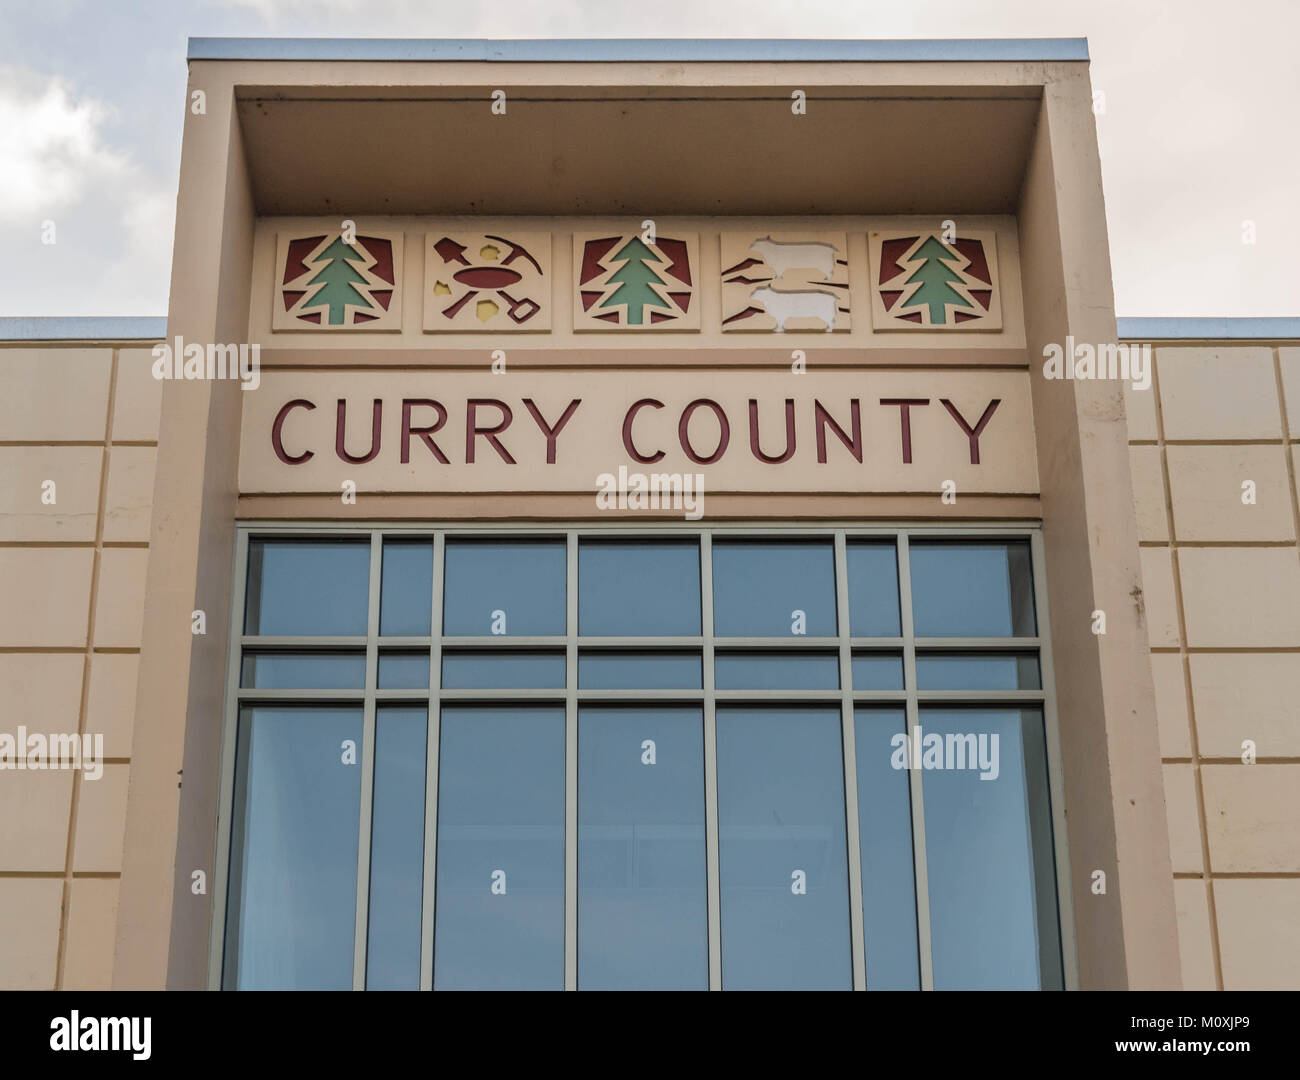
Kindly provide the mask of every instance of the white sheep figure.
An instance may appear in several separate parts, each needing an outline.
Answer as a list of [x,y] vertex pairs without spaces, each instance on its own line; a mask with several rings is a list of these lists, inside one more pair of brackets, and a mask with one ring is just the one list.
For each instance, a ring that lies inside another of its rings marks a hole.
[[784,331],[786,321],[791,318],[818,318],[824,322],[826,332],[834,329],[837,306],[835,296],[825,292],[808,290],[787,292],[780,292],[769,286],[764,286],[753,291],[750,295],[751,302],[761,303],[766,312],[776,320],[778,331]]
[[790,269],[814,270],[827,280],[831,280],[835,272],[836,254],[834,244],[813,242],[785,242],[775,241],[769,236],[754,241],[749,250],[758,255],[773,271],[777,278],[781,278]]

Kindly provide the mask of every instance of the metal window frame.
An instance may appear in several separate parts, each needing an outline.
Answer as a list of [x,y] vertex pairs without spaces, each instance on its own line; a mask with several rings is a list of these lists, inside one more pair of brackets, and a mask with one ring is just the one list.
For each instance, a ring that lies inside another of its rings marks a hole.
[[[1057,908],[1064,988],[1078,988],[1078,968],[1064,802],[1063,776],[1041,526],[1020,523],[940,526],[814,522],[755,522],[710,526],[692,522],[657,522],[652,525],[569,523],[487,523],[331,522],[239,522],[234,553],[231,632],[228,648],[209,946],[209,988],[222,988],[239,713],[246,704],[285,702],[360,704],[363,708],[362,787],[352,989],[364,989],[368,926],[369,865],[376,709],[384,703],[428,702],[420,990],[432,989],[434,945],[440,715],[442,702],[563,703],[565,710],[565,889],[564,990],[577,989],[577,818],[578,710],[584,703],[680,703],[700,706],[703,710],[709,989],[722,989],[716,708],[719,703],[840,704],[843,757],[853,990],[867,989],[853,714],[858,706],[902,706],[909,738],[924,705],[1035,706],[1042,710],[1046,741]],[[832,546],[835,574],[837,633],[835,637],[715,638],[713,629],[712,548],[714,538],[789,539],[823,539]],[[578,545],[582,539],[663,539],[675,536],[699,539],[702,634],[670,637],[583,637],[578,632]],[[912,626],[910,544],[913,539],[1029,541],[1038,635],[1018,638],[916,638]],[[366,637],[260,636],[243,634],[249,541],[276,539],[357,539],[369,537],[371,554]],[[441,636],[446,540],[500,537],[549,539],[566,545],[566,634],[550,636]],[[433,542],[434,578],[430,636],[379,636],[383,541],[421,538]],[[700,652],[703,678],[699,690],[579,690],[577,676],[578,653],[587,647],[619,651],[687,649]],[[893,540],[897,549],[901,636],[896,638],[852,637],[849,625],[847,547],[859,539]],[[973,652],[1032,651],[1038,654],[1042,689],[1003,691],[924,691],[916,688],[916,653],[946,650]],[[458,648],[564,653],[566,687],[542,690],[450,690],[440,687],[443,652]],[[839,690],[717,690],[713,659],[722,650],[827,651],[838,655]],[[240,687],[244,650],[365,651],[365,687],[348,690],[263,690]],[[912,769],[909,780],[921,990],[934,987],[921,769]],[[393,648],[428,649],[431,679],[427,689],[388,690],[377,687],[378,653]],[[871,651],[902,654],[905,686],[898,691],[853,691],[851,684],[852,656]]]

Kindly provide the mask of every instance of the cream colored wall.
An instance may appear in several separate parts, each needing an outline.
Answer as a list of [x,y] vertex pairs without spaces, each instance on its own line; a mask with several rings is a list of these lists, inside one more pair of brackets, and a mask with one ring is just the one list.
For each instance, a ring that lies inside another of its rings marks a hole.
[[[1157,347],[1152,390],[1128,392],[1129,440],[1166,797],[1184,988],[1189,989],[1300,988],[1300,547],[1300,488],[1296,479],[1300,423],[1300,347],[1206,343]],[[1256,764],[1242,763],[1244,740],[1255,742]],[[1255,483],[1256,503],[1242,504],[1242,484]]]
[[[0,771],[0,907],[10,928],[0,939],[0,988],[108,989],[111,981],[130,763],[161,385],[151,377],[148,347],[0,345],[0,664],[1,732],[102,734],[105,767],[98,780],[74,770]],[[54,482],[54,504],[41,501],[46,480]]]
[[[1300,347],[1206,344],[1159,347],[1152,391],[1128,393],[1130,448],[1159,724],[1184,985],[1190,989],[1300,986],[1300,729],[1294,700],[1300,684],[1300,480]],[[107,988],[110,982],[139,648],[139,632],[161,385],[149,376],[148,347],[4,345],[0,347],[0,578],[0,680],[7,704],[2,730],[102,732],[107,763],[104,778],[92,782],[71,771],[0,772],[0,904],[31,931],[0,940],[0,988]],[[52,478],[58,487],[55,505],[41,503],[41,483]],[[1257,504],[1241,504],[1241,481],[1256,481]],[[1257,764],[1241,764],[1243,739],[1256,742]]]

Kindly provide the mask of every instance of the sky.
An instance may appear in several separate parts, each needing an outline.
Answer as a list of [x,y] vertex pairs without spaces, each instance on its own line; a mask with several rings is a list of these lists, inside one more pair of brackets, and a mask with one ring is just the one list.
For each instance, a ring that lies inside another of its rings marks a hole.
[[1104,95],[1097,118],[1117,314],[1123,316],[1300,316],[1300,56],[1300,0],[749,0],[657,0],[652,5],[586,0],[103,0],[0,0],[0,252],[0,315],[165,315],[186,82],[186,38],[196,36],[500,38],[596,37],[737,38],[901,38],[1088,37],[1093,88]]

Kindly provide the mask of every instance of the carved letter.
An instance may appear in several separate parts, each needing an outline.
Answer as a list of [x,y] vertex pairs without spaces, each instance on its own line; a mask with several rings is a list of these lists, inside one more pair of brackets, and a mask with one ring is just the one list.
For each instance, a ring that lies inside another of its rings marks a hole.
[[[410,462],[410,442],[412,434],[418,436],[441,464],[450,464],[448,459],[430,436],[443,427],[447,419],[447,412],[442,404],[432,399],[402,399],[401,463],[405,464]],[[416,406],[433,408],[438,416],[433,425],[416,429],[411,426],[411,409]]]
[[582,399],[574,399],[553,426],[549,425],[531,399],[524,398],[524,403],[533,419],[546,437],[547,447],[546,464],[554,464],[556,460],[556,442],[559,434],[571,418]]
[[304,463],[314,456],[314,452],[306,449],[301,455],[295,456],[289,455],[284,449],[282,439],[282,428],[289,411],[299,407],[313,411],[316,407],[313,402],[305,399],[294,399],[282,406],[276,416],[272,426],[271,437],[272,445],[277,457],[284,463],[292,465]]
[[366,463],[374,459],[379,452],[381,440],[382,403],[381,399],[374,399],[372,409],[372,437],[370,450],[364,456],[352,456],[345,447],[346,413],[346,399],[338,399],[336,418],[336,454],[341,460],[354,464]]
[[653,463],[662,459],[665,455],[664,451],[658,450],[649,455],[642,455],[635,446],[632,439],[632,425],[639,410],[647,405],[659,409],[665,407],[661,401],[647,398],[638,400],[630,407],[625,415],[622,426],[622,437],[625,450],[636,461],[640,463]]
[[863,454],[860,405],[859,400],[855,398],[850,401],[852,437],[846,434],[821,403],[814,398],[814,420],[816,431],[817,459],[819,463],[827,463],[826,436],[826,429],[828,425],[839,439],[849,450],[858,463],[863,463]]
[[[679,442],[687,457],[695,464],[710,464],[719,460],[728,448],[730,434],[729,423],[721,405],[710,399],[695,399],[684,408],[679,421]],[[690,442],[688,430],[691,417],[699,407],[708,407],[713,411],[718,420],[720,427],[719,442],[714,452],[707,457],[697,455]]]
[[[513,415],[511,410],[505,402],[495,399],[468,399],[467,404],[466,441],[466,463],[475,463],[475,444],[476,436],[483,435],[498,453],[502,460],[509,464],[517,463],[497,437],[512,423]],[[491,405],[501,410],[502,420],[491,428],[479,428],[476,415],[477,408],[483,405]]]
[[908,464],[912,463],[912,451],[910,417],[910,407],[915,406],[926,406],[930,403],[928,399],[880,399],[880,405],[894,405],[900,408],[903,463]]

